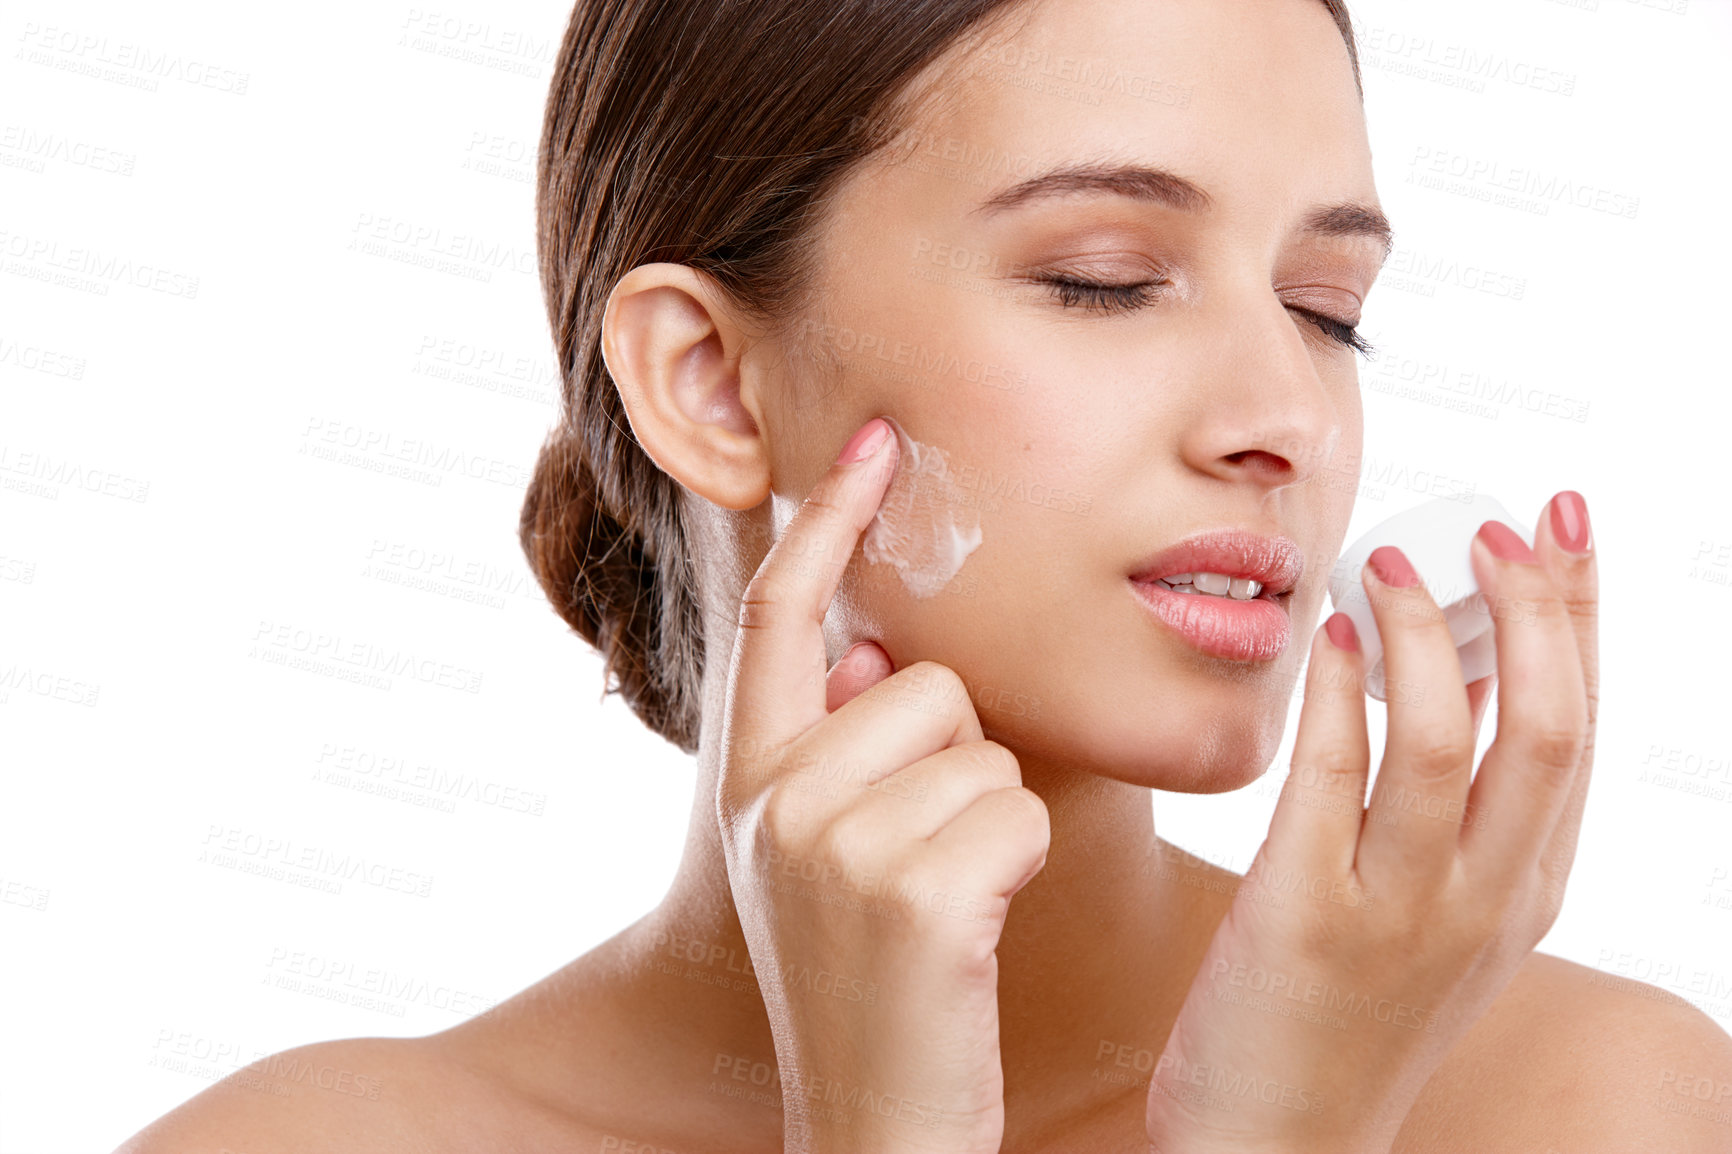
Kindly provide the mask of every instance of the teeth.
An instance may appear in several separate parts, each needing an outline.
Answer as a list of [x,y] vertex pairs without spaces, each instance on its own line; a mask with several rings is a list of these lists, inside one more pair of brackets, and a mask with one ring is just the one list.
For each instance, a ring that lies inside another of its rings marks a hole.
[[1193,584],[1200,593],[1219,595],[1228,595],[1231,589],[1232,578],[1223,574],[1207,572],[1198,572],[1193,575]]
[[1161,584],[1178,592],[1201,595],[1222,596],[1240,600],[1256,599],[1264,588],[1261,583],[1252,579],[1231,577],[1225,574],[1206,572],[1194,572],[1170,575],[1156,580]]

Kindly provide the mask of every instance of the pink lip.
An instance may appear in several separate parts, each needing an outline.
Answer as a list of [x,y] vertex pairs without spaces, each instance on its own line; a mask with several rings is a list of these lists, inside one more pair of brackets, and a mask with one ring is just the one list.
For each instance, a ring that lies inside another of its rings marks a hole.
[[[1302,554],[1295,543],[1284,537],[1265,537],[1237,529],[1194,535],[1144,561],[1130,577],[1133,590],[1157,618],[1202,652],[1229,660],[1258,661],[1274,659],[1286,649],[1292,636],[1286,596],[1295,588],[1303,567]],[[1157,578],[1200,570],[1256,580],[1265,587],[1257,598],[1241,601],[1223,597],[1179,593],[1154,583]]]

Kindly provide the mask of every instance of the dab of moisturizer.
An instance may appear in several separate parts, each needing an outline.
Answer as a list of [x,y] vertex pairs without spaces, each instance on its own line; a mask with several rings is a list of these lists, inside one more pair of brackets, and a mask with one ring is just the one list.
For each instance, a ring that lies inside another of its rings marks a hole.
[[935,595],[955,576],[968,556],[983,543],[979,519],[950,470],[947,454],[941,449],[911,439],[896,421],[886,417],[898,440],[900,455],[892,481],[864,536],[863,553],[869,563],[891,565],[913,597],[925,598]]

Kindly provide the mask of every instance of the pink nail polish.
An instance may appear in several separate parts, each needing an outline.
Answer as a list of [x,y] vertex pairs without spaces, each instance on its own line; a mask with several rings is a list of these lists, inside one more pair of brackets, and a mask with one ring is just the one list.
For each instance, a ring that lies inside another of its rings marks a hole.
[[1504,560],[1536,565],[1537,560],[1531,549],[1515,531],[1497,520],[1488,520],[1481,525],[1477,534],[1495,556]]
[[1325,630],[1331,642],[1339,649],[1349,652],[1355,652],[1360,648],[1356,629],[1350,617],[1343,612],[1336,612],[1325,622]]
[[890,432],[888,424],[879,419],[875,418],[858,430],[844,447],[839,456],[839,462],[845,464],[857,463],[869,459],[883,443]]
[[1387,585],[1398,588],[1408,588],[1419,584],[1419,577],[1402,551],[1395,546],[1385,545],[1373,550],[1368,559],[1368,563],[1377,579]]
[[1591,550],[1591,531],[1584,499],[1575,491],[1566,490],[1559,493],[1553,498],[1550,509],[1550,519],[1553,538],[1564,551],[1579,555],[1585,554]]

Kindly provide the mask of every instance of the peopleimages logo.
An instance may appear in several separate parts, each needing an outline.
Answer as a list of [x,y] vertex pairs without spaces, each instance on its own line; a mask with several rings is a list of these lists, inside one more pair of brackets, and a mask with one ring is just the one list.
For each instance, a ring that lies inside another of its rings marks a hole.
[[64,246],[56,240],[0,229],[0,256],[13,259],[6,271],[40,280],[50,280],[57,276],[74,279],[68,286],[105,295],[111,284],[122,284],[188,300],[197,299],[200,283],[199,278],[190,274],[95,248],[80,246]]
[[312,886],[337,893],[342,881],[350,881],[421,897],[430,896],[433,877],[349,853],[339,853],[314,845],[297,844],[293,839],[272,837],[243,829],[212,824],[208,827],[199,861],[283,880],[314,879],[325,884]]
[[[1412,287],[1430,296],[1438,283],[1511,300],[1521,300],[1525,296],[1526,278],[1488,268],[1478,264],[1429,254],[1409,248],[1399,247],[1393,251],[1385,268],[1398,287]],[[1399,283],[1404,279],[1411,283],[1405,285]]]
[[291,657],[318,664],[331,663],[332,667],[346,667],[354,674],[377,678],[382,675],[405,676],[425,684],[472,693],[480,693],[483,673],[407,651],[346,639],[339,635],[262,619],[256,628],[249,656],[274,664],[284,664]]
[[370,461],[380,466],[390,465],[420,472],[435,479],[454,474],[518,489],[528,484],[529,470],[522,462],[504,461],[465,451],[457,446],[398,436],[394,431],[369,428],[345,421],[309,416],[299,453],[336,463],[355,464]]
[[1440,43],[1428,35],[1418,35],[1374,25],[1362,34],[1365,51],[1363,61],[1369,66],[1435,80],[1481,92],[1489,80],[1567,97],[1574,93],[1577,74],[1539,65],[1501,52],[1455,43]]
[[86,465],[71,459],[33,450],[20,450],[11,445],[0,443],[0,482],[23,477],[38,494],[58,499],[59,487],[64,486],[142,504],[149,498],[150,481]]
[[124,40],[112,41],[109,37],[27,20],[18,38],[22,46],[18,58],[63,70],[124,83],[148,91],[157,91],[160,80],[173,80],[227,94],[241,96],[247,93],[250,73]]
[[1409,180],[1428,187],[1445,187],[1430,178],[1451,178],[1489,198],[1494,193],[1508,193],[1531,199],[1540,209],[1557,202],[1617,217],[1636,219],[1641,199],[1627,193],[1527,166],[1510,165],[1499,159],[1475,155],[1423,145],[1418,145],[1410,164]]

